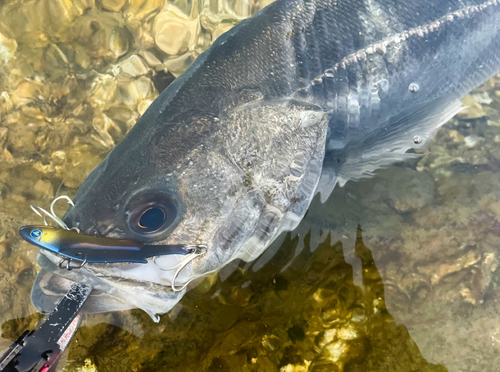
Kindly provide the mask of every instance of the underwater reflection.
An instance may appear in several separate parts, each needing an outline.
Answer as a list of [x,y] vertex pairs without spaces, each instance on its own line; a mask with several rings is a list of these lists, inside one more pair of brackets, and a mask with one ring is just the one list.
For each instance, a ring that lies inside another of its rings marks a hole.
[[[206,279],[156,325],[141,311],[89,316],[71,346],[68,370],[101,371],[277,371],[407,371],[446,370],[423,359],[445,363],[450,370],[494,371],[499,359],[498,290],[500,283],[500,202],[498,188],[500,181],[500,77],[496,77],[464,99],[465,109],[442,130],[423,158],[378,172],[377,177],[337,188],[327,204],[310,208],[308,222],[332,234],[312,232],[304,238],[306,248],[325,238],[313,254],[305,249],[292,261],[303,242],[289,235],[276,256],[267,261],[260,259],[250,268],[241,265],[221,282],[216,274]],[[0,353],[25,329],[32,329],[41,316],[31,306],[29,294],[38,269],[35,263],[36,248],[23,244],[17,233],[19,226],[35,220],[29,204],[40,205],[60,194],[73,195],[87,174],[126,133],[153,99],[219,35],[266,5],[269,1],[197,1],[127,0],[78,1],[46,0],[24,2],[9,0],[0,4],[0,41],[2,45],[0,71],[0,277],[1,326]],[[365,239],[373,250],[378,270],[361,240],[332,244],[345,234],[354,235],[357,223],[363,224]],[[166,29],[177,38],[159,38]]]
[[[342,242],[331,244],[331,234],[323,234],[324,239],[312,253],[310,247],[311,234],[304,237],[304,247],[294,260],[293,255],[300,243],[299,237],[292,238],[289,233],[277,253],[258,271],[240,265],[222,282],[217,274],[207,278],[184,298],[182,302],[167,315],[163,316],[159,325],[152,322],[146,313],[137,310],[127,313],[110,313],[105,320],[116,325],[101,322],[93,326],[87,324],[104,319],[102,315],[89,316],[90,321],[79,329],[71,346],[67,370],[82,366],[86,372],[95,368],[99,371],[196,371],[448,371],[444,366],[427,363],[404,325],[398,324],[386,308],[383,282],[373,259],[371,251],[363,242],[361,226],[357,228],[354,251],[361,264],[362,286],[356,285],[353,278],[353,267],[345,261]],[[30,323],[30,318],[3,323],[3,333],[12,339]]]

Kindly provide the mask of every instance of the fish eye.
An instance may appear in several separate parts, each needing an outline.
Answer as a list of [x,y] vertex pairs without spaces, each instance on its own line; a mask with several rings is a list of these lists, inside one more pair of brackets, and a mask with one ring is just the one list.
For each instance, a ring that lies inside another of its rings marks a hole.
[[134,232],[144,237],[153,237],[160,233],[163,233],[167,228],[173,224],[177,217],[178,213],[176,205],[168,198],[164,197],[154,198],[148,200],[143,200],[145,199],[135,201],[129,205],[128,212],[128,224],[130,229]]
[[138,228],[149,231],[154,231],[158,229],[162,225],[165,220],[166,215],[162,209],[153,207],[148,209],[143,212],[139,219],[138,224]]

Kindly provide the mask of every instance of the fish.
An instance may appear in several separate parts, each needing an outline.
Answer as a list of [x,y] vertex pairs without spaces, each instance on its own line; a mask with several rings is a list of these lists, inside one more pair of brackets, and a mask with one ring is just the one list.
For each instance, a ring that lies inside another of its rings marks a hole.
[[[147,259],[147,263],[88,263],[79,269],[69,271],[59,267],[61,256],[46,250],[40,251],[37,259],[41,268],[32,290],[32,302],[41,311],[48,311],[75,281],[95,288],[83,310],[93,312],[141,308],[156,321],[180,301],[188,285],[238,259],[248,261],[256,259],[281,233],[292,230],[298,225],[316,194],[324,202],[338,185],[372,176],[376,170],[418,155],[413,150],[427,145],[438,129],[462,109],[460,98],[500,71],[500,2],[496,0],[414,0],[278,0],[223,34],[179,77],[160,94],[126,136],[90,174],[80,187],[63,220],[67,226],[79,229],[82,234],[119,239],[128,239],[154,245],[202,245],[208,247],[205,252],[186,263],[176,254]],[[180,272],[173,272],[182,263]]]

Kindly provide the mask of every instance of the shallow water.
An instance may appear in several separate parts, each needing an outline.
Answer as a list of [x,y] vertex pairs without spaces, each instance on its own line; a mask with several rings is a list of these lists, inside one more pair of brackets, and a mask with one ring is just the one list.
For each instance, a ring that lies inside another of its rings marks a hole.
[[[337,188],[325,205],[316,200],[299,228],[276,243],[253,264],[240,263],[204,280],[156,325],[140,310],[88,316],[73,341],[66,366],[67,371],[278,371],[495,371],[500,361],[500,322],[499,317],[500,249],[500,76],[473,92],[463,102],[470,107],[444,126],[421,158],[379,171],[376,177]],[[35,263],[36,249],[18,238],[18,227],[41,222],[29,209],[30,204],[46,207],[59,194],[73,196],[86,175],[123,136],[157,95],[223,32],[265,6],[266,2],[183,1],[83,0],[68,2],[61,0],[4,1],[0,7],[0,318],[1,330],[0,351],[41,317],[30,304],[29,292],[38,268]]]

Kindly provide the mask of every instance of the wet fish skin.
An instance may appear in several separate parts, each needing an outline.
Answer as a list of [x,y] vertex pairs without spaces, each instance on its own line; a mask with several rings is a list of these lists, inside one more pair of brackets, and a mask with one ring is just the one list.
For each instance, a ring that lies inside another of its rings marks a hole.
[[[77,193],[74,206],[64,217],[65,222],[87,233],[164,244],[208,244],[208,254],[195,260],[183,270],[180,282],[215,271],[234,258],[254,259],[283,231],[291,229],[301,220],[316,192],[328,197],[335,184],[371,175],[374,170],[410,156],[405,151],[416,146],[412,138],[418,134],[427,142],[436,129],[460,109],[458,99],[500,70],[500,3],[496,1],[458,1],[336,0],[278,0],[253,17],[227,32],[182,75],[161,94],[123,140],[89,176]],[[134,265],[89,265],[80,273],[50,270],[69,279],[87,281],[113,298],[153,314],[167,312],[183,295],[168,290],[173,275],[150,262],[145,270]],[[141,235],[128,227],[129,206],[139,207],[165,198],[171,199],[178,209],[177,219],[171,226],[155,234]],[[32,299],[35,305],[46,302],[39,287],[34,287]],[[40,261],[57,260],[49,254]]]

